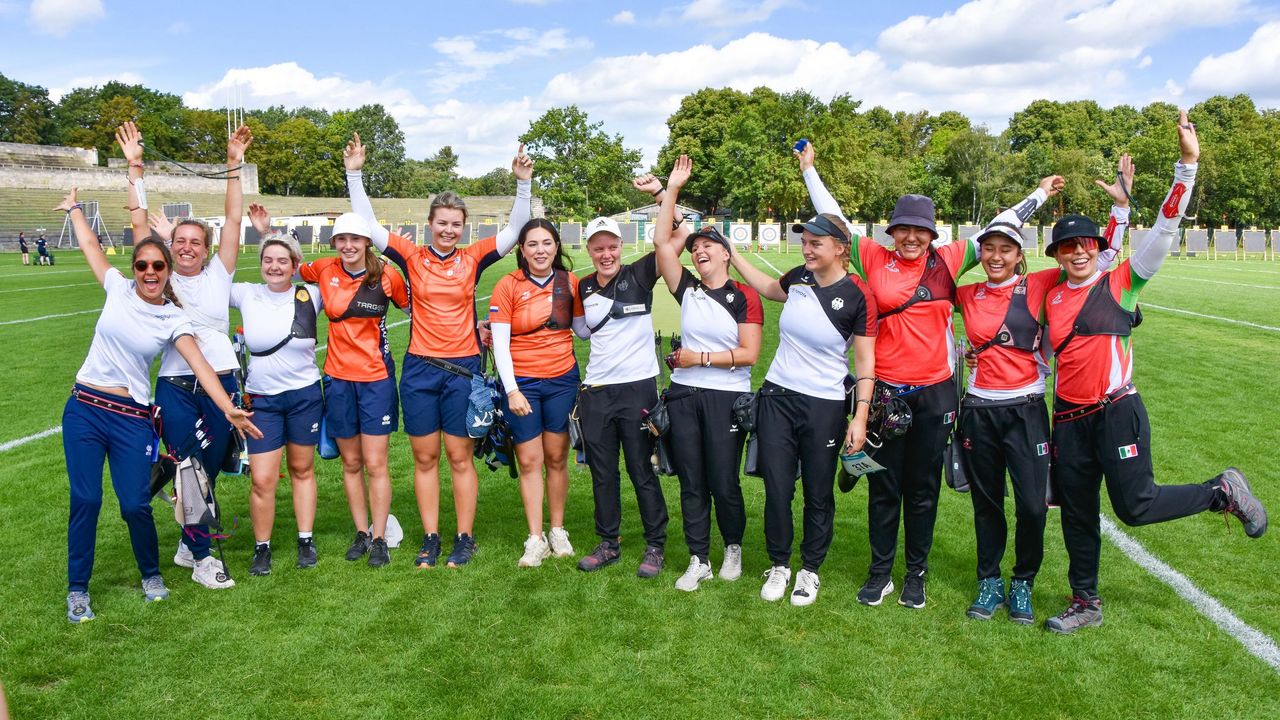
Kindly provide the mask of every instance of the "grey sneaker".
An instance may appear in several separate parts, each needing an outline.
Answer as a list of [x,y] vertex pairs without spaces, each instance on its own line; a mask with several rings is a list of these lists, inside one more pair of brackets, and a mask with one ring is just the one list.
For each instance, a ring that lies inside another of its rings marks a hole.
[[169,597],[169,592],[160,575],[155,575],[142,579],[142,586],[145,602],[153,602],[165,600]]
[[889,575],[870,575],[858,593],[856,598],[859,603],[870,606],[877,606],[881,604],[884,598],[894,591],[894,586]]
[[636,573],[638,577],[645,578],[652,578],[657,576],[661,571],[664,565],[664,555],[662,549],[654,546],[647,546]]
[[586,572],[596,571],[603,567],[617,563],[620,558],[620,548],[617,542],[601,541],[589,554],[581,558],[577,566],[579,570]]
[[1078,596],[1072,598],[1069,606],[1061,615],[1048,619],[1045,624],[1047,630],[1060,634],[1070,634],[1081,628],[1091,626],[1100,626],[1103,622],[1100,598],[1085,599]]
[[730,581],[736,581],[741,577],[742,571],[742,548],[740,544],[730,544],[725,546],[724,559],[718,576],[723,580]]
[[68,593],[66,601],[67,603],[67,619],[72,623],[76,624],[92,620],[96,617],[91,608],[90,603],[90,597],[87,592],[73,591]]
[[1249,483],[1243,473],[1235,467],[1229,467],[1219,477],[1220,489],[1227,499],[1227,504],[1221,511],[1235,516],[1242,524],[1247,535],[1252,538],[1259,538],[1266,532],[1268,523],[1267,513],[1262,505],[1252,493]]

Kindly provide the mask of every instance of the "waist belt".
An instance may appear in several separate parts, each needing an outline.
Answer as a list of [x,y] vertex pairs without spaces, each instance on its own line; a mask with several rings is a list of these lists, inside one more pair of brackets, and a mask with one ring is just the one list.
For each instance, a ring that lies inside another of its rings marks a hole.
[[[200,385],[198,381],[182,376],[164,376],[159,379],[177,387],[187,392],[198,394],[207,395],[207,391]],[[230,374],[235,371],[224,371],[226,372],[217,373],[219,377]]]
[[1122,398],[1136,392],[1134,384],[1128,383],[1109,394],[1097,402],[1089,405],[1080,406],[1072,409],[1054,413],[1053,418],[1055,423],[1069,422],[1087,416],[1099,411]]
[[969,408],[994,408],[1014,406],[1039,402],[1043,402],[1044,394],[1031,394],[1005,399],[991,399],[979,397],[971,394],[966,394],[962,400],[962,407]]
[[150,421],[151,417],[149,410],[124,403],[105,395],[96,394],[80,388],[72,388],[72,397],[81,402],[108,411],[127,416]]
[[473,377],[474,373],[466,368],[451,362],[438,358],[409,353],[412,356],[418,358],[432,366],[458,376],[469,379]]

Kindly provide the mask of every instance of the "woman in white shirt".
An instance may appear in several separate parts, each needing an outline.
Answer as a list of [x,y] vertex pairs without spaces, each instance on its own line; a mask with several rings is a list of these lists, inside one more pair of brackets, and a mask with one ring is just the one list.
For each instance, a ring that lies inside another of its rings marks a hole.
[[249,574],[259,576],[271,574],[272,558],[270,543],[274,521],[276,492],[282,455],[286,460],[292,485],[293,506],[298,529],[296,568],[315,567],[317,555],[312,534],[317,502],[314,461],[323,407],[319,373],[315,361],[320,292],[315,285],[300,284],[295,287],[290,283],[303,261],[298,243],[285,234],[270,234],[270,218],[264,206],[250,205],[250,219],[264,237],[260,247],[260,273],[265,284],[235,283],[231,288],[230,305],[239,309],[243,318],[244,338],[250,356],[245,384],[247,395],[264,438],[247,442],[251,476],[250,511],[256,544]]

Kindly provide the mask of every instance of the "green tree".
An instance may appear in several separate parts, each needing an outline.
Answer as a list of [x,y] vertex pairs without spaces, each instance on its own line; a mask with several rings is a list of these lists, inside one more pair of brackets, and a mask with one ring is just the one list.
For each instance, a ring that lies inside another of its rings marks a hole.
[[35,144],[51,142],[53,126],[51,115],[53,106],[44,87],[27,84],[12,80],[0,73],[0,141]]
[[457,173],[458,157],[450,146],[444,146],[433,156],[421,161],[413,160],[406,160],[406,169],[407,179],[402,189],[402,195],[409,197],[425,197],[447,190],[456,190],[462,182]]
[[341,151],[354,132],[359,134],[369,153],[363,172],[366,190],[371,197],[392,197],[400,193],[409,176],[405,161],[404,135],[395,119],[379,104],[361,106],[353,110],[340,110],[333,113],[327,126],[315,121],[324,117],[307,118],[307,113],[299,113],[298,118],[307,120],[315,126],[325,130],[326,144],[315,152],[321,161],[333,165],[340,173],[342,169]]
[[705,88],[684,97],[675,113],[670,116],[666,123],[669,132],[667,142],[658,154],[656,172],[661,175],[668,171],[680,155],[689,155],[696,170],[681,193],[682,203],[708,209],[720,206],[728,193],[728,183],[724,173],[725,166],[719,162],[717,156],[724,142],[727,129],[748,102],[748,96],[738,90]]
[[555,218],[586,218],[599,214],[611,214],[625,209],[636,198],[630,181],[640,162],[641,151],[624,148],[622,136],[605,134],[600,122],[591,122],[587,114],[574,105],[550,109],[532,123],[520,139],[536,162],[535,179],[550,215]]

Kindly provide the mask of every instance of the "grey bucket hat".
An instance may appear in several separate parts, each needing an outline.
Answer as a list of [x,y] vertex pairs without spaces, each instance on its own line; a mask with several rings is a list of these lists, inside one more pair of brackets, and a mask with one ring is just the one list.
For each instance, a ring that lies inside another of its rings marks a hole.
[[934,239],[938,238],[935,221],[935,208],[933,200],[927,196],[912,194],[900,196],[896,203],[893,215],[889,222],[889,228],[890,232],[895,226],[904,225],[920,227],[928,230]]

